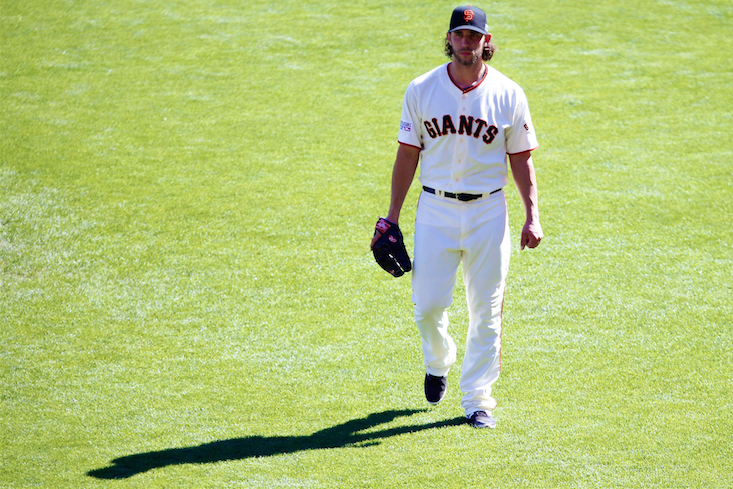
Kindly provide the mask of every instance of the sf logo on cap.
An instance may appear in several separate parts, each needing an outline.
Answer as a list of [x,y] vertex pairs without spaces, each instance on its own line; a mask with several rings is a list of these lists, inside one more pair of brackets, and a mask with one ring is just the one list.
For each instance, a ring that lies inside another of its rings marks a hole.
[[464,20],[469,22],[473,20],[474,16],[474,12],[471,10],[468,10],[464,11]]

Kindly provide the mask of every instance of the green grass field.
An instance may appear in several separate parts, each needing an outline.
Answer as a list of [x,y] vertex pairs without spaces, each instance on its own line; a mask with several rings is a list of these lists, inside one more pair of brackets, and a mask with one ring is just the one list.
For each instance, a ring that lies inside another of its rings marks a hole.
[[[496,385],[498,429],[477,431],[460,422],[459,362],[450,375],[451,389],[441,406],[428,409],[421,392],[424,369],[413,319],[409,278],[393,279],[376,266],[368,248],[375,220],[385,214],[403,92],[410,80],[445,61],[441,44],[454,3],[365,1],[353,3],[301,1],[151,0],[0,0],[0,487],[80,487],[545,488],[733,488],[733,257],[728,222],[733,214],[733,58],[733,4],[728,0],[608,0],[597,5],[566,0],[483,3],[499,51],[491,64],[525,88],[541,146],[535,153],[545,240],[539,249],[520,252],[517,240],[524,216],[516,190],[508,191],[514,246],[506,299],[502,377]],[[468,321],[460,284],[450,314],[460,360]],[[417,189],[413,185],[402,219],[410,250]]]

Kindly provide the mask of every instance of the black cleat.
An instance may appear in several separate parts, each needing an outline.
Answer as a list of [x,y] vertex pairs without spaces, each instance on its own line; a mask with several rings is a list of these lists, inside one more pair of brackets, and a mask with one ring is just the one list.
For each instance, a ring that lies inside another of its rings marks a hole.
[[477,428],[495,428],[497,423],[491,414],[484,411],[476,411],[468,418],[468,422],[472,427]]
[[428,403],[435,405],[439,404],[445,396],[447,389],[447,377],[439,377],[428,374],[426,374],[424,386],[425,394]]

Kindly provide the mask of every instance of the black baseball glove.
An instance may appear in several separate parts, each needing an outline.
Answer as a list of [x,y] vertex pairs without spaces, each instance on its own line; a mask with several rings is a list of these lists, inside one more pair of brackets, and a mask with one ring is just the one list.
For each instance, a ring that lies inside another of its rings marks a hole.
[[398,225],[380,217],[375,226],[375,236],[379,231],[382,235],[378,239],[374,245],[373,250],[374,257],[377,263],[386,271],[395,277],[400,277],[406,272],[411,271],[412,265],[404,244],[403,237]]

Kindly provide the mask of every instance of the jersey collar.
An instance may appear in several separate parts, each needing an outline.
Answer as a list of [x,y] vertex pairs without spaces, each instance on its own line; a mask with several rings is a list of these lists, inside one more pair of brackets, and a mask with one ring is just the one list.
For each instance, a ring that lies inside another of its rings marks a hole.
[[462,88],[455,82],[450,73],[449,67],[450,63],[446,63],[446,71],[449,78],[455,87],[462,91],[464,94],[469,92],[479,87],[483,82],[486,78],[488,74],[488,66],[485,66],[484,72],[481,78],[473,85],[465,89]]

